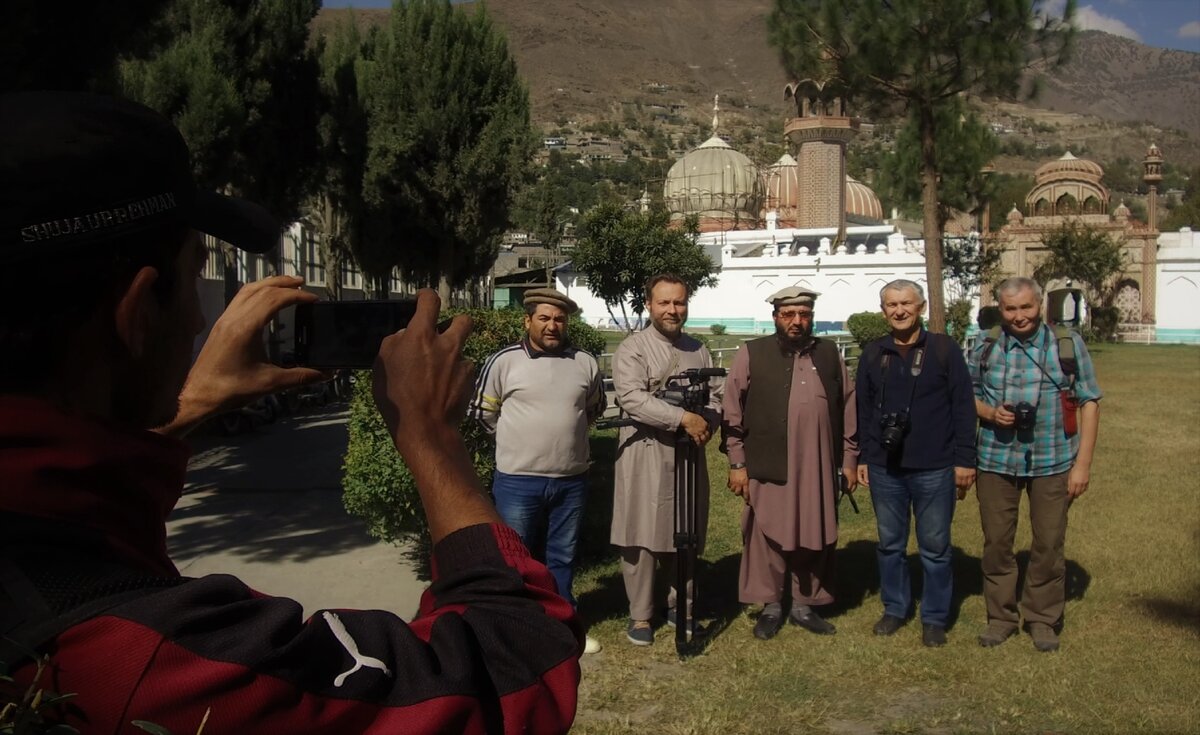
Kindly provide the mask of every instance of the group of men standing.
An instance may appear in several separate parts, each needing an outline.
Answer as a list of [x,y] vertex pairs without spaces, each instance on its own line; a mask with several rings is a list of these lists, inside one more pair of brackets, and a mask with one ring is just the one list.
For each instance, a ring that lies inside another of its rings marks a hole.
[[[705,345],[684,332],[690,293],[682,279],[663,273],[646,283],[649,326],[622,341],[613,358],[613,388],[622,411],[633,421],[618,434],[611,541],[617,547],[629,608],[627,638],[633,645],[652,645],[658,610],[674,627],[679,590],[662,591],[660,570],[672,568],[676,440],[684,437],[702,447],[720,430],[729,463],[728,489],[745,500],[741,523],[744,546],[737,587],[740,602],[762,606],[753,633],[764,641],[777,635],[785,620],[815,634],[832,635],[837,629],[817,610],[834,602],[838,499],[861,484],[870,488],[879,538],[877,553],[883,614],[873,628],[875,635],[893,636],[914,614],[907,553],[910,519],[914,519],[924,583],[920,602],[921,640],[928,647],[945,645],[953,592],[951,525],[957,501],[977,484],[984,536],[983,573],[988,625],[977,641],[985,648],[1001,644],[1018,631],[1022,618],[1038,651],[1057,650],[1065,599],[1064,541],[1068,506],[1088,485],[1101,396],[1086,348],[1077,334],[1042,322],[1042,288],[1029,278],[1010,278],[998,287],[1002,326],[982,333],[969,357],[946,335],[929,333],[922,324],[925,294],[918,283],[896,279],[879,292],[890,334],[865,346],[853,380],[835,342],[812,334],[817,292],[790,286],[770,296],[775,333],[745,342],[705,407],[696,413],[665,400],[660,392],[672,375],[713,366]],[[602,377],[593,357],[568,346],[565,323],[577,305],[553,289],[538,289],[526,295],[526,338],[491,357],[481,373],[472,410],[497,436],[496,504],[501,514],[534,549],[542,545],[534,520],[544,515],[546,563],[569,601],[576,542],[586,496],[587,428],[606,408]],[[1033,539],[1024,590],[1018,608],[1013,546],[1021,492],[1028,492]],[[697,466],[696,527],[701,551],[708,517],[708,476],[704,461]],[[683,593],[690,619],[691,589]]]

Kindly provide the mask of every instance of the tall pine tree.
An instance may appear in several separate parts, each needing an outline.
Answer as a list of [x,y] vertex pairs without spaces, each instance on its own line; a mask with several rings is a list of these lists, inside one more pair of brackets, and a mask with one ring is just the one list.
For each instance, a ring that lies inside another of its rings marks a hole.
[[507,225],[510,205],[535,148],[527,91],[501,31],[493,25],[482,4],[471,13],[444,0],[400,0],[394,4],[388,24],[379,31],[367,77],[368,150],[363,192],[367,208],[367,233],[356,255],[365,272],[376,278],[398,265],[405,278],[437,286],[444,302],[448,302],[451,290],[485,274],[496,259],[499,237]]
[[836,79],[850,97],[865,102],[868,109],[893,109],[899,104],[916,121],[920,146],[920,174],[931,330],[944,331],[945,320],[942,281],[942,229],[939,223],[939,149],[945,132],[938,127],[939,106],[962,93],[1014,97],[1022,93],[1022,75],[1038,58],[1054,64],[1064,62],[1072,35],[1070,24],[1075,0],[1068,0],[1062,19],[1046,15],[1043,0],[778,0],[769,21],[771,42],[780,50],[785,69],[797,78]]

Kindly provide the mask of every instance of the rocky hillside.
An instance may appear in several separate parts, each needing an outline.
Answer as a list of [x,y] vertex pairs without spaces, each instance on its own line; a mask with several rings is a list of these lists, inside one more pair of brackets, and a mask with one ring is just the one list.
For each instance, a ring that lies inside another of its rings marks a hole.
[[[769,0],[562,0],[551,4],[529,0],[488,0],[487,9],[505,30],[530,87],[535,119],[547,127],[600,120],[619,121],[632,104],[642,109],[666,107],[674,117],[700,126],[710,118],[713,94],[721,94],[722,119],[731,125],[748,124],[761,130],[788,115],[782,92],[786,79],[775,52],[767,42],[766,19],[773,3]],[[1099,130],[1109,130],[1110,143],[1100,148],[1121,149],[1120,138],[1131,138],[1124,147],[1144,149],[1143,137],[1171,143],[1169,155],[1179,161],[1200,162],[1200,54],[1155,48],[1101,32],[1081,32],[1073,60],[1048,78],[1037,102],[1021,105],[1031,119],[1065,116]],[[355,11],[363,24],[380,23],[388,11]],[[318,32],[346,11],[326,9],[317,17]]]

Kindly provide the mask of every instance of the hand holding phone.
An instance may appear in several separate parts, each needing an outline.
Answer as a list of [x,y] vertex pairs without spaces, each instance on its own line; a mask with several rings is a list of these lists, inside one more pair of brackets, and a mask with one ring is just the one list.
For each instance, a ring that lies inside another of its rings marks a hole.
[[294,354],[297,365],[328,369],[352,368],[357,369],[369,369],[373,365],[383,339],[406,327],[417,310],[417,300],[383,300],[379,301],[329,301],[299,304],[295,311]]
[[404,447],[424,441],[445,442],[447,432],[457,435],[458,425],[464,415],[474,378],[473,364],[462,356],[462,348],[471,330],[471,318],[465,315],[456,316],[444,329],[436,324],[439,302],[436,292],[423,289],[415,303],[415,313],[406,329],[383,339],[374,364],[373,389],[375,401],[398,448],[404,453]]

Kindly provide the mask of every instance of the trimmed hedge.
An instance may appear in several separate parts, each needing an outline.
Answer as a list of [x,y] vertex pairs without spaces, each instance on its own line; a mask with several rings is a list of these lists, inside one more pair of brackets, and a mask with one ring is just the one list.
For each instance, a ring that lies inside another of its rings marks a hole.
[[[370,372],[364,371],[357,374],[350,407],[349,428],[349,445],[343,463],[343,502],[347,511],[366,520],[370,534],[385,541],[395,541],[416,535],[427,537],[426,520],[412,476],[396,451],[373,401]],[[474,320],[474,328],[464,348],[464,355],[479,367],[491,354],[523,337],[523,309],[512,308],[501,310],[465,310]],[[462,432],[482,483],[489,488],[494,468],[494,441],[475,421],[463,420]],[[597,356],[604,350],[605,341],[602,335],[577,317],[572,317],[568,329],[570,343]],[[442,318],[465,311],[458,310],[445,313]]]
[[864,347],[869,343],[890,333],[887,321],[880,311],[858,312],[849,316],[846,322],[846,327],[860,347]]

